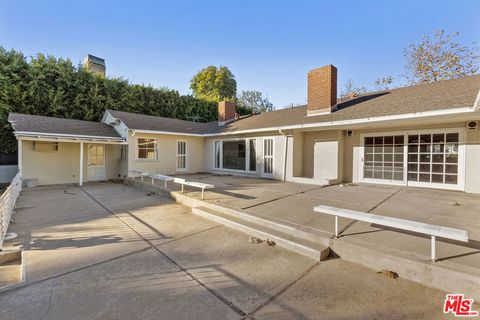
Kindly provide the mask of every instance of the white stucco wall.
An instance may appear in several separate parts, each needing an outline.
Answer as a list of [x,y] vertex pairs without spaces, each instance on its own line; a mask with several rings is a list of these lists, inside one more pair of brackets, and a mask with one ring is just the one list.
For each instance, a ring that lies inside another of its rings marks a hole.
[[[80,166],[80,143],[59,142],[57,152],[41,152],[35,151],[34,145],[34,141],[23,140],[22,145],[22,176],[25,180],[34,178],[38,180],[38,185],[66,184],[79,182]],[[119,145],[105,144],[105,168],[106,180],[115,179],[119,178]],[[88,143],[84,143],[83,166],[83,181],[88,183]]]
[[[156,173],[168,175],[179,173],[194,173],[204,171],[204,156],[205,150],[203,137],[157,134],[150,134],[136,133],[134,136],[130,131],[128,138],[128,170],[139,170],[151,173]],[[158,155],[158,159],[137,159],[136,153],[137,153],[136,143],[138,138],[149,138],[156,139],[157,143]],[[176,165],[177,163],[177,140],[187,140],[187,171],[177,171]]]
[[465,181],[465,191],[471,193],[480,193],[480,129],[475,130],[467,130],[466,135],[466,149],[465,166],[466,170]]

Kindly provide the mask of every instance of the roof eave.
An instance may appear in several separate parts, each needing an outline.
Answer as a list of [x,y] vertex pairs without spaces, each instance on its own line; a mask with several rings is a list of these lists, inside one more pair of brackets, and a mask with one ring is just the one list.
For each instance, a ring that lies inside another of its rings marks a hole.
[[90,141],[105,141],[115,143],[122,143],[126,141],[122,138],[118,137],[106,136],[100,136],[78,135],[69,134],[51,133],[38,132],[18,131],[14,131],[14,133],[17,138],[22,137],[27,137],[40,138],[42,137],[50,139],[59,139],[77,141],[81,140]]

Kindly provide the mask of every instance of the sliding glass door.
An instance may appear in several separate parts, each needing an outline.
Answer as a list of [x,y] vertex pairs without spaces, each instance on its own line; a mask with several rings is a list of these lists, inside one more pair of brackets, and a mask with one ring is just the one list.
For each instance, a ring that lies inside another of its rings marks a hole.
[[213,164],[215,169],[231,171],[241,171],[251,173],[257,171],[257,139],[253,138],[245,138],[242,139],[214,141],[214,160]]

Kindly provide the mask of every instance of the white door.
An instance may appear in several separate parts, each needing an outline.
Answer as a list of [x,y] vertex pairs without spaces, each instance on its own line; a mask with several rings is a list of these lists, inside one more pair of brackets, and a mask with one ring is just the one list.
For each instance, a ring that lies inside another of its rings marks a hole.
[[177,143],[177,171],[187,171],[187,141],[183,140],[178,140]]
[[335,180],[338,179],[338,173],[339,141],[315,141],[314,146],[314,179],[322,182],[327,183],[331,180]]
[[273,138],[264,138],[263,143],[263,158],[262,177],[272,178],[273,177],[274,155],[274,145]]
[[88,146],[88,181],[105,181],[105,149],[104,145],[92,144]]

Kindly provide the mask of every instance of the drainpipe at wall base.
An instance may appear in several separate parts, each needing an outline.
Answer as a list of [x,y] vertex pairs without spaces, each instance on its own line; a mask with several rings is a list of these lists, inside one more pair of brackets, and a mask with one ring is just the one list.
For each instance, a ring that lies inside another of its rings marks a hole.
[[288,148],[287,150],[288,144],[288,137],[286,133],[282,132],[281,128],[280,130],[279,128],[279,134],[280,134],[285,138],[284,141],[284,150],[283,167],[282,180],[285,181],[286,181],[286,172],[287,162]]

